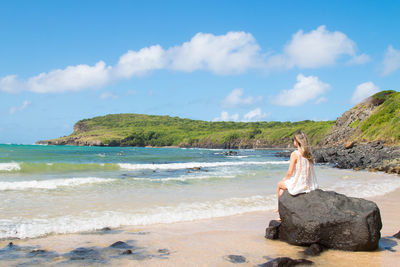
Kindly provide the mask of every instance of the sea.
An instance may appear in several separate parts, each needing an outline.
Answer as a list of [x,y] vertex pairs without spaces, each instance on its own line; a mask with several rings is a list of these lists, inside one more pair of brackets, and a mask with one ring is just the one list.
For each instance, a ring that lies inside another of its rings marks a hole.
[[[106,227],[135,226],[198,220],[240,214],[248,212],[272,210],[276,208],[276,183],[285,176],[289,163],[287,158],[277,157],[276,152],[285,150],[234,150],[230,154],[229,150],[207,149],[112,147],[92,147],[1,144],[0,149],[0,239],[27,238],[34,238],[52,234],[72,233],[98,230]],[[337,169],[331,166],[316,164],[315,169],[320,188],[324,190],[332,190],[354,197],[371,197],[385,194],[400,188],[400,178],[389,174]]]

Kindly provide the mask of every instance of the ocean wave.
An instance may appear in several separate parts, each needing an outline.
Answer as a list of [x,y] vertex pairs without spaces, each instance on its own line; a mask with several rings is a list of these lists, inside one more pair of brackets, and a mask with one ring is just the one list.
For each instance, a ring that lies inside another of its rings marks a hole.
[[9,172],[32,173],[55,172],[64,172],[87,171],[113,171],[121,169],[128,170],[142,170],[146,169],[155,170],[172,170],[196,168],[197,167],[203,168],[210,167],[208,168],[228,166],[251,165],[275,165],[288,164],[290,161],[267,161],[263,162],[253,161],[236,161],[232,162],[226,161],[228,162],[197,162],[175,163],[150,164],[120,163],[46,163],[35,163],[25,162],[19,163],[15,162],[5,163],[0,163],[0,172]]
[[129,225],[148,225],[162,223],[170,223],[228,216],[247,212],[272,210],[276,204],[276,199],[274,195],[266,196],[261,196],[257,195],[244,198],[233,198],[215,201],[198,202],[190,203],[183,203],[173,206],[162,206],[154,208],[149,208],[128,212],[109,211],[99,212],[84,213],[80,216],[67,216],[45,219],[4,219],[0,220],[0,238],[32,238],[52,234],[77,233],[75,232],[91,231],[108,227],[112,228]]
[[17,163],[12,162],[10,163],[0,163],[0,171],[4,171],[8,172],[13,171],[17,171],[21,169],[19,164]]
[[252,161],[252,162],[248,161],[232,162],[226,161],[228,162],[198,162],[176,163],[154,164],[141,164],[121,163],[117,164],[123,169],[129,170],[146,169],[157,170],[157,169],[161,170],[180,169],[187,169],[199,167],[202,168],[210,167],[210,168],[214,167],[229,166],[252,165],[275,165],[288,164],[290,161],[272,161],[256,162]]
[[93,177],[87,177],[85,178],[71,178],[63,179],[41,180],[24,181],[12,182],[0,182],[0,191],[13,190],[20,190],[41,189],[55,189],[61,187],[66,187],[83,185],[88,184],[103,183],[112,182],[117,179],[108,179]]
[[99,163],[31,163],[26,162],[18,163],[13,162],[11,163],[0,163],[0,172],[11,172],[32,173],[55,172],[63,172],[86,171],[94,171],[101,170],[106,171],[119,170],[120,166],[117,164],[107,163],[103,164]]

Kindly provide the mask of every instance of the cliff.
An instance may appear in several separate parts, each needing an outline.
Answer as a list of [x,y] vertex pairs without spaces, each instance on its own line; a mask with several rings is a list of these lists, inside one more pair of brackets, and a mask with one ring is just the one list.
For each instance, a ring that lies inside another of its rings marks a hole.
[[350,146],[350,144],[380,141],[385,143],[387,145],[399,145],[400,139],[400,93],[390,90],[388,91],[383,91],[371,96],[361,103],[347,111],[340,117],[336,121],[330,133],[318,144],[323,147],[329,147],[334,145],[347,144]]

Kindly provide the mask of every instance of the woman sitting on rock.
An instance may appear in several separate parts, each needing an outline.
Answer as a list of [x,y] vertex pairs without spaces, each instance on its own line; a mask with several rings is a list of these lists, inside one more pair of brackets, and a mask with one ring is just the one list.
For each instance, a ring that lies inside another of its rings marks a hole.
[[[294,134],[293,141],[294,145],[298,148],[293,153],[292,151],[290,158],[290,162],[288,171],[286,175],[282,180],[278,182],[277,187],[277,193],[278,205],[279,203],[279,198],[283,192],[283,190],[287,190],[292,195],[296,195],[301,193],[305,193],[309,192],[318,188],[318,186],[314,170],[314,159],[309,146],[308,137],[301,131],[299,131]],[[278,209],[275,211],[278,212]]]

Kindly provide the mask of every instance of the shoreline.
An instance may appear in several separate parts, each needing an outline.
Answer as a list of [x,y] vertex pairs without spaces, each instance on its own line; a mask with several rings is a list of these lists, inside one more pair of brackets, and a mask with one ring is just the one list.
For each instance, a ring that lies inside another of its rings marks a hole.
[[[261,264],[273,258],[287,256],[295,259],[306,258],[315,262],[317,266],[392,266],[400,261],[400,253],[395,252],[400,244],[400,240],[390,237],[400,230],[400,213],[395,212],[400,205],[400,188],[381,196],[366,198],[377,203],[380,210],[383,224],[379,250],[370,252],[351,252],[331,250],[324,251],[319,257],[305,257],[302,253],[304,247],[293,246],[280,241],[264,239],[265,229],[270,221],[278,216],[273,211],[258,211],[223,217],[165,224],[156,224],[144,226],[125,226],[120,228],[81,233],[50,235],[38,238],[18,240],[0,240],[0,247],[5,248],[10,241],[21,248],[30,248],[30,253],[41,250],[54,253],[59,256],[50,258],[40,257],[45,265],[52,265],[65,264],[69,266],[78,266],[82,264],[95,265],[138,266],[235,266],[235,263],[230,262],[229,255],[239,255],[245,257],[246,263],[242,266],[252,266]],[[94,258],[88,254],[80,260],[68,258],[72,251],[78,248],[89,248],[99,251],[101,258]],[[133,247],[130,254],[125,255],[121,253],[126,250],[110,251],[109,245],[121,240]],[[16,258],[15,263],[27,262],[26,258]],[[354,264],[354,256],[357,256],[357,264]]]

